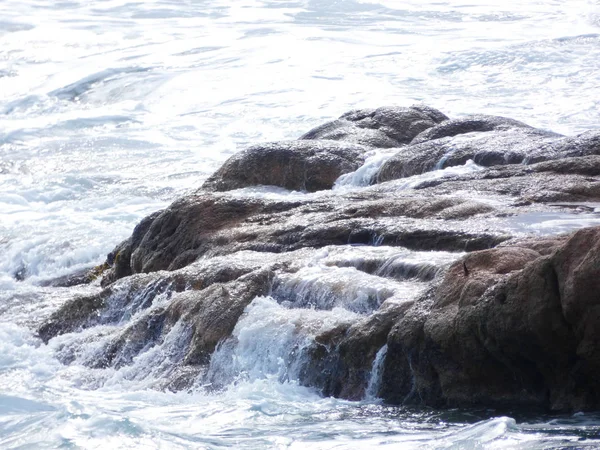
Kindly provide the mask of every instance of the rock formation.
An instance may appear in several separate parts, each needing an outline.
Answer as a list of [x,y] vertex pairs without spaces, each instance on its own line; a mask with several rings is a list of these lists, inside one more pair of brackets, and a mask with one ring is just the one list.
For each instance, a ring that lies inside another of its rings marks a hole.
[[[225,367],[249,340],[245,322],[251,320],[256,299],[272,298],[273,318],[263,314],[255,328],[274,326],[272,348],[259,352],[266,368],[279,363],[282,379],[294,379],[325,394],[351,399],[362,399],[368,389],[389,403],[423,404],[436,407],[483,406],[541,408],[558,411],[591,410],[600,408],[600,295],[600,227],[571,231],[597,220],[595,203],[600,200],[600,131],[569,138],[506,118],[478,115],[453,120],[429,106],[352,111],[291,141],[257,145],[231,157],[201,188],[144,219],[93,274],[102,272],[102,289],[92,296],[74,298],[58,309],[38,330],[45,343],[64,334],[79,335],[83,331],[111,324],[115,330],[83,361],[71,342],[58,347],[61,360],[101,367],[127,367],[151,348],[166,348],[156,387],[178,390],[210,384],[214,389],[226,384]],[[378,150],[389,154],[367,187],[335,186],[340,176],[358,170]],[[261,184],[305,193],[291,194],[260,195]],[[555,220],[567,221],[569,229],[549,228]],[[238,373],[249,370],[238,354]],[[78,275],[78,280],[89,282],[93,277]]]

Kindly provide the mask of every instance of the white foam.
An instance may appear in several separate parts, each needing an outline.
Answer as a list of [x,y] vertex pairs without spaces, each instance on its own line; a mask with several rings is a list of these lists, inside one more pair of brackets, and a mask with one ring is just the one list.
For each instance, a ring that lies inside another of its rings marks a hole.
[[[274,2],[210,0],[206,2],[128,1],[123,0],[52,2],[4,0],[0,4],[0,376],[0,447],[163,448],[432,448],[440,437],[444,444],[492,448],[565,443],[579,446],[577,424],[586,424],[590,446],[597,421],[572,422],[571,428],[550,424],[532,432],[503,418],[465,428],[466,422],[319,397],[314,391],[277,380],[283,370],[288,344],[302,346],[315,332],[356,316],[342,308],[325,311],[286,308],[271,301],[248,313],[254,322],[243,322],[240,368],[260,377],[253,381],[241,381],[223,393],[171,393],[149,389],[177,354],[179,330],[145,351],[126,369],[91,369],[82,364],[126,325],[111,324],[80,333],[56,339],[82,352],[68,367],[57,362],[55,342],[43,346],[23,324],[34,329],[44,317],[81,289],[41,288],[40,282],[98,263],[146,214],[164,207],[179,195],[196,188],[235,151],[258,142],[297,138],[304,132],[353,108],[428,103],[452,117],[472,112],[503,115],[570,135],[598,127],[598,5],[592,0],[522,2],[511,0],[498,4],[414,1]],[[372,154],[367,164],[349,177],[350,187],[367,184],[380,161]],[[404,181],[405,189],[434,177],[475,167],[463,167],[434,172]],[[256,196],[299,198],[312,194],[255,190]],[[25,266],[26,281],[15,281],[14,274]],[[594,223],[579,215],[571,223]],[[260,346],[273,346],[272,354],[261,353]],[[561,229],[555,222],[548,230]]]
[[378,395],[383,375],[383,366],[388,348],[386,343],[379,350],[376,355],[372,365],[371,373],[367,387],[365,393],[365,400],[370,401],[378,399]]
[[366,158],[364,164],[357,170],[340,176],[336,181],[333,188],[334,190],[338,190],[349,187],[356,187],[367,186],[373,183],[375,176],[382,165],[392,156],[397,152],[402,150],[396,148],[394,149],[383,149],[373,150],[365,154]]
[[410,189],[415,188],[424,183],[450,177],[463,175],[480,171],[485,169],[485,168],[476,164],[472,160],[468,160],[464,165],[453,166],[441,169],[438,169],[418,175],[416,175],[395,181],[395,186],[400,190]]
[[410,282],[403,283],[388,279],[370,275],[351,267],[332,267],[319,265],[302,268],[296,273],[279,275],[274,283],[273,295],[284,305],[291,308],[312,308],[322,310],[330,310],[334,308],[343,308],[356,313],[368,313],[374,311],[387,299],[393,296],[408,300],[420,292],[419,286]]
[[297,380],[299,371],[305,362],[305,351],[317,335],[345,323],[350,323],[358,318],[355,314],[340,308],[336,308],[330,311],[319,311],[308,309],[291,309],[283,307],[270,297],[257,297],[247,308],[243,317],[237,324],[230,339],[222,343],[212,357],[207,377],[210,383],[221,386],[235,381],[274,378],[280,382]]

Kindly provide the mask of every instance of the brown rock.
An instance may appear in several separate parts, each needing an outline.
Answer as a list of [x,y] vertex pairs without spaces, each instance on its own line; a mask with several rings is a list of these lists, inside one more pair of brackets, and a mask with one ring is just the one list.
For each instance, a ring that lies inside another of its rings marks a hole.
[[364,146],[348,143],[342,143],[330,140],[308,141],[299,140],[256,145],[232,156],[204,183],[203,188],[208,191],[225,191],[259,185],[272,185],[291,190],[299,190],[312,192],[331,188],[340,175],[357,170],[364,162],[363,154],[368,149]]

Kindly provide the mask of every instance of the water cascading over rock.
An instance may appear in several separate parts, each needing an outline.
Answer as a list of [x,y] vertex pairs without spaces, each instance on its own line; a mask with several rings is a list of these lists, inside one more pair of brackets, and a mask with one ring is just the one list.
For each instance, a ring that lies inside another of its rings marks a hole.
[[131,237],[115,248],[102,268],[102,288],[97,294],[71,299],[38,328],[40,337],[55,348],[62,362],[116,370],[129,379],[152,379],[154,387],[173,389],[221,389],[238,380],[271,377],[316,388],[325,395],[356,399],[380,397],[390,403],[415,403],[440,407],[477,405],[538,407],[555,410],[591,410],[600,408],[600,383],[595,375],[600,367],[600,296],[600,227],[572,232],[583,225],[600,225],[594,202],[600,201],[600,131],[566,137],[507,118],[477,115],[452,120],[431,107],[417,106],[352,111],[303,135],[300,140],[257,145],[231,157],[201,188],[146,218],[135,229]]

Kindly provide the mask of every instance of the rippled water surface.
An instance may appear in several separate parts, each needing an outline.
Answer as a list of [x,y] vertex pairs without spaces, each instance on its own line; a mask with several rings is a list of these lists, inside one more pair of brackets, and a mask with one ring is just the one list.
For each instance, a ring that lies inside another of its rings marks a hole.
[[[600,5],[596,0],[482,1],[343,1],[327,0],[267,1],[175,0],[132,2],[120,0],[60,1],[2,0],[0,8],[0,448],[371,448],[578,448],[600,446],[600,418],[591,415],[524,417],[508,412],[427,411],[385,407],[375,401],[349,402],[324,398],[286,378],[282,380],[275,361],[263,361],[252,347],[232,349],[258,374],[241,379],[225,392],[209,393],[202,387],[176,394],[155,390],[151,370],[143,377],[115,369],[90,369],[77,364],[62,365],[56,357],[61,348],[77,345],[81,352],[91,352],[104,331],[41,345],[30,330],[67,298],[96,288],[44,288],[43,281],[97,264],[144,216],[197,186],[229,156],[250,143],[293,138],[352,108],[427,103],[454,117],[475,112],[504,115],[568,135],[600,126]],[[534,217],[515,218],[511,227],[534,225],[539,233],[564,230],[566,217]],[[252,307],[271,311],[270,321],[283,313],[267,299],[257,299]],[[364,184],[370,167],[339,184]],[[261,329],[258,321],[236,331],[243,334]],[[286,337],[285,328],[269,328],[279,340]],[[380,155],[372,155],[372,168],[381,162]],[[333,319],[350,321],[347,311]],[[258,190],[251,195],[281,195]]]

